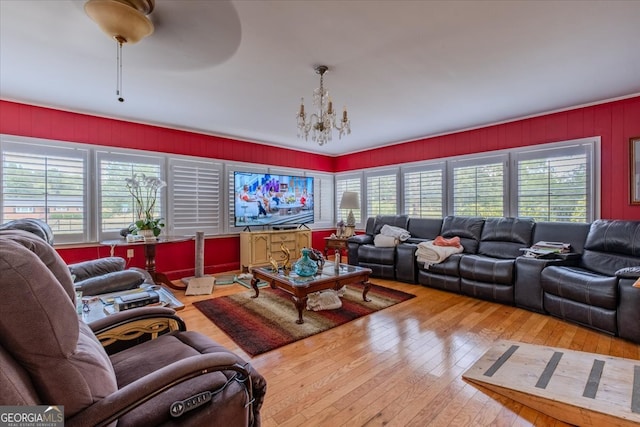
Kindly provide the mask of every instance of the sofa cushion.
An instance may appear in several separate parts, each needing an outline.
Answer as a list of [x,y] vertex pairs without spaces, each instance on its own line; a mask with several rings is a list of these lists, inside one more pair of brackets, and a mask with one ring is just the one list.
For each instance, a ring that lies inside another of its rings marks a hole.
[[47,223],[41,220],[33,218],[23,218],[10,221],[1,225],[0,226],[0,230],[21,230],[29,232],[41,238],[50,245],[53,245],[54,241],[53,232]]
[[478,248],[478,243],[481,237],[484,223],[484,219],[480,217],[448,216],[444,218],[440,235],[446,238],[450,238],[455,236],[459,236],[465,253],[476,253]]
[[584,252],[580,260],[580,266],[584,268],[604,275],[613,276],[617,270],[628,267],[640,266],[640,221],[608,220],[596,220],[591,225],[587,238]]
[[531,242],[533,231],[535,224],[534,220],[530,218],[489,218],[485,220],[479,245],[478,254],[480,254],[495,258],[510,259],[516,258],[522,254],[521,248],[531,246]]
[[410,218],[409,220],[407,229],[411,236],[408,241],[418,243],[423,240],[427,239],[432,240],[436,238],[440,233],[442,226],[443,219],[425,218]]
[[578,267],[558,266],[550,266],[543,270],[541,276],[541,285],[544,292],[566,299],[593,306],[601,307],[612,310],[616,310],[618,299],[618,279],[614,276],[606,276],[587,270]]
[[425,270],[433,273],[456,277],[458,277],[459,273],[459,263],[462,258],[462,254],[453,254],[446,259],[442,262],[436,264],[432,264],[428,266]]
[[473,255],[469,254],[462,257],[459,264],[460,277],[469,279],[480,282],[484,282],[497,284],[512,285],[514,282],[515,259],[501,259],[477,255]]
[[377,215],[375,219],[375,223],[373,233],[374,235],[380,233],[380,231],[384,225],[388,225],[401,228],[403,229],[407,229],[408,221],[408,215]]

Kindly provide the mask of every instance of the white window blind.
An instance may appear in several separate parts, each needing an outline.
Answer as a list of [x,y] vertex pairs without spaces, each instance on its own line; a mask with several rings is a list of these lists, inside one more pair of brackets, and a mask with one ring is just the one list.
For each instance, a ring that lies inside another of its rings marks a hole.
[[51,228],[58,243],[83,242],[87,232],[86,174],[88,154],[87,150],[44,145],[5,142],[2,147],[2,222],[24,218],[35,218],[46,222]]
[[443,183],[444,171],[444,165],[440,164],[436,166],[427,166],[418,170],[408,170],[403,173],[404,201],[404,213],[413,217],[432,218],[442,218],[444,215],[444,187]]
[[517,175],[517,215],[532,217],[538,221],[562,221],[585,222],[590,221],[590,197],[591,145],[576,145],[576,146],[527,151],[515,154],[515,159]]
[[[98,158],[99,210],[98,214],[99,220],[99,239],[116,238],[121,230],[137,220],[134,199],[126,187],[126,179],[131,177],[135,174],[143,174],[149,177],[154,177],[165,180],[162,174],[162,157],[138,156],[130,154],[118,154],[103,152],[98,152]],[[158,192],[158,196],[153,213],[155,218],[166,218],[164,208],[164,195],[165,187]]]
[[342,220],[346,221],[348,215],[350,210],[348,209],[340,209],[340,202],[342,198],[342,194],[346,191],[355,192],[359,194],[360,205],[360,209],[352,209],[355,218],[356,226],[363,225],[362,206],[362,202],[361,179],[360,175],[355,176],[351,175],[352,176],[340,176],[336,177],[336,189],[335,193],[336,197],[337,221]]
[[366,179],[366,195],[367,203],[366,207],[368,216],[383,215],[393,215],[397,213],[398,205],[397,173],[391,174],[367,174]]
[[507,159],[502,157],[497,157],[451,162],[451,167],[452,215],[469,216],[498,217],[505,215],[505,163]]
[[168,207],[169,224],[172,234],[179,235],[191,235],[198,231],[202,231],[206,234],[217,234],[222,232],[221,227],[223,223],[221,217],[223,213],[222,186],[222,179],[223,169],[222,164],[218,163],[185,159],[177,159],[171,158],[169,162],[169,199],[171,203]]
[[325,174],[309,173],[308,176],[314,176],[314,228],[327,227],[331,228],[335,225],[334,216],[334,180],[333,175]]

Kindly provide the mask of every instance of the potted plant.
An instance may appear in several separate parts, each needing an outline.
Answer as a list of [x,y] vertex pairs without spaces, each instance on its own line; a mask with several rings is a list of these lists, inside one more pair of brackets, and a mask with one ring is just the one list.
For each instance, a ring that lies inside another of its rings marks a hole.
[[142,173],[136,173],[130,178],[126,178],[126,187],[134,199],[135,208],[138,219],[130,225],[129,229],[132,234],[144,235],[145,239],[157,238],[165,224],[163,218],[154,218],[154,210],[157,201],[158,191],[166,185],[165,182],[156,177],[149,177]]

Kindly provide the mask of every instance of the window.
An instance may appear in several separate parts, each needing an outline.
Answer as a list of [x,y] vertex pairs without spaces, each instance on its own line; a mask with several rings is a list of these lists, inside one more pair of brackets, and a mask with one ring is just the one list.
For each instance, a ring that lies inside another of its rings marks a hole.
[[217,234],[221,232],[223,221],[221,217],[224,211],[222,207],[222,185],[223,167],[221,163],[184,159],[172,159],[168,160],[170,173],[169,178],[169,198],[172,202],[169,209],[170,225],[172,233],[182,235],[187,234],[191,235],[198,231],[202,231],[208,234]]
[[590,209],[591,180],[590,175],[593,144],[579,144],[577,145],[521,151],[514,155],[515,168],[517,173],[516,215],[533,217],[537,221],[557,221],[588,222],[592,216]]
[[334,178],[332,174],[310,173],[306,175],[314,177],[314,226],[331,228],[335,226],[334,215]]
[[444,215],[444,195],[445,191],[444,182],[444,162],[417,168],[409,168],[403,172],[404,201],[403,212],[411,217],[432,218],[442,218]]
[[15,213],[21,214],[30,213],[28,214],[36,212],[34,211],[36,210],[32,207],[24,207],[16,206],[14,210]]
[[450,197],[451,203],[451,211],[453,215],[468,216],[499,217],[505,215],[505,170],[506,156],[493,156],[484,158],[475,158],[450,162],[451,166],[450,184],[452,193]]
[[86,174],[88,151],[81,149],[60,147],[53,145],[38,144],[3,141],[2,150],[2,222],[28,217],[36,218],[44,221],[50,226],[58,242],[82,241],[87,233],[86,214],[87,210],[86,197]]
[[356,226],[360,226],[364,225],[361,211],[362,207],[362,200],[361,181],[360,174],[352,175],[345,175],[336,177],[336,189],[335,193],[337,202],[337,220],[342,220],[346,222],[347,217],[349,213],[350,209],[340,209],[340,201],[344,192],[347,191],[357,192],[360,196],[360,203],[361,209],[354,210],[352,211],[355,218]]
[[[99,208],[98,212],[99,226],[99,236],[100,240],[107,238],[116,238],[121,230],[137,220],[134,199],[125,185],[126,178],[130,178],[135,174],[142,174],[164,180],[161,171],[162,158],[157,157],[105,152],[98,152],[98,180]],[[154,210],[154,217],[165,218],[163,207],[164,205],[163,189],[161,189]]]
[[366,211],[368,216],[383,215],[396,215],[398,208],[398,199],[397,176],[397,172],[390,173],[387,171],[381,172],[366,173]]

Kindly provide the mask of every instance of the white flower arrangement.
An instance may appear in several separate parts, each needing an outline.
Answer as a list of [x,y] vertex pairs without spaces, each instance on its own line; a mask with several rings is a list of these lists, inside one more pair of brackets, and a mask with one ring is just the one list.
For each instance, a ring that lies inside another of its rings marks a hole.
[[166,186],[166,183],[157,177],[149,177],[142,173],[136,173],[130,178],[125,178],[126,186],[131,195],[134,197],[136,213],[138,218],[130,227],[130,231],[135,234],[141,230],[153,230],[153,234],[157,237],[160,233],[162,228],[165,226],[163,218],[154,218],[153,213],[157,200],[158,190]]

